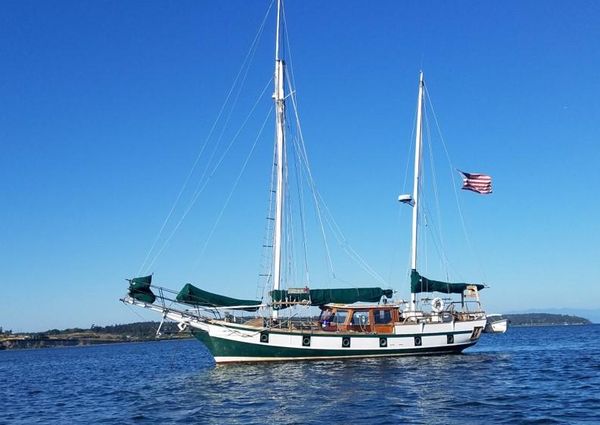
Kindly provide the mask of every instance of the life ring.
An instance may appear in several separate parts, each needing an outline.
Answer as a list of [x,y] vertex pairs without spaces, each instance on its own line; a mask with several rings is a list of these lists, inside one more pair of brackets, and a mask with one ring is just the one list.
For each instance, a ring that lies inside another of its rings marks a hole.
[[437,297],[431,301],[431,307],[433,312],[438,313],[439,313],[444,310],[444,302],[441,298]]

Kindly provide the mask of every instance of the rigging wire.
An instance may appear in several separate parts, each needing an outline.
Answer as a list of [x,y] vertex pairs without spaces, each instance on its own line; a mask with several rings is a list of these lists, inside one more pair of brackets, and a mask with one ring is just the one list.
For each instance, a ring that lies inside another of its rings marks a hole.
[[[266,22],[275,1],[271,1],[257,32],[228,92],[215,120],[212,125],[207,136],[202,145],[199,152],[196,157],[191,168],[182,185],[175,200],[162,224],[137,273],[139,276],[142,272],[162,235],[165,228],[172,216],[183,194],[189,183],[209,141],[211,139],[215,129],[221,118],[232,94],[237,85],[243,70],[251,63],[256,51],[256,48],[263,32]],[[247,69],[244,78],[244,82],[247,75]],[[147,269],[150,269],[151,265],[148,265]]]
[[[296,96],[292,94],[291,98],[296,120],[296,125],[298,129],[298,150],[301,159],[307,172],[308,182],[312,192],[318,217],[319,223],[321,227],[321,233],[325,243],[326,252],[331,273],[333,278],[337,279],[333,268],[333,264],[329,247],[327,242],[326,233],[324,229],[323,217],[331,230],[338,243],[350,258],[354,260],[361,268],[384,286],[388,286],[387,282],[373,269],[367,263],[350,245],[333,216],[327,205],[317,189],[309,163],[300,122],[296,100]],[[293,93],[290,86],[290,91]]]
[[[409,140],[407,156],[406,157],[404,177],[401,187],[401,194],[406,193],[407,189],[406,188],[408,180],[408,176],[410,165],[410,159],[412,156],[414,145],[413,141],[415,136],[417,113],[417,108],[415,108],[413,119],[413,123]],[[388,281],[392,282],[392,277],[396,258],[399,257],[400,249],[399,244],[395,244],[395,252],[393,253],[389,268],[388,277]],[[396,218],[396,224],[399,229],[404,209],[401,204]],[[405,277],[409,278],[409,274],[411,267],[411,262],[410,251],[409,249],[407,264],[405,268]]]
[[[289,64],[287,67],[288,71],[288,90],[291,95],[296,121],[296,133],[292,141],[292,145],[296,154],[294,163],[295,167],[299,206],[300,222],[303,245],[304,269],[307,286],[310,284],[310,278],[308,258],[308,241],[306,229],[305,206],[305,202],[303,192],[301,189],[302,176],[306,178],[302,167],[298,167],[299,164],[302,165],[301,156],[301,151],[299,148],[299,140],[302,136],[299,126],[299,118],[297,108],[297,99],[295,95],[294,87],[296,87],[293,63],[293,58],[285,11],[284,6],[282,14],[283,19],[284,39],[285,43],[284,45],[287,50],[287,56]],[[326,241],[326,236],[325,239],[326,250],[328,257],[328,264],[331,274],[335,275],[333,268],[333,264],[330,257],[329,248]]]
[[[284,22],[285,39],[289,60],[289,73],[290,77],[288,83],[290,93],[296,122],[298,137],[296,144],[297,153],[306,171],[306,177],[312,192],[322,236],[324,242],[328,265],[332,278],[339,280],[335,273],[331,254],[325,230],[324,231],[323,210],[327,213],[331,222],[327,223],[339,244],[340,244],[348,256],[353,260],[370,275],[385,286],[389,286],[385,280],[373,269],[366,262],[350,245],[337,224],[323,199],[317,190],[308,159],[299,117],[297,98],[293,89],[295,85],[291,48],[287,31],[287,22],[284,14],[282,14]],[[325,219],[327,222],[327,214]]]
[[[421,206],[421,211],[423,219],[425,223],[425,227],[430,230],[429,234],[424,235],[430,237],[433,245],[439,258],[442,263],[442,267],[450,267],[450,261],[443,262],[446,258],[445,252],[440,242],[437,238],[439,231],[438,227],[435,225],[435,221],[432,220],[433,215],[431,214],[427,203],[426,203],[424,198],[421,198],[422,201]],[[446,269],[446,277],[448,281],[449,275]],[[426,251],[426,247],[422,248]]]
[[[304,266],[304,271],[306,283],[310,287],[310,279],[308,259],[308,241],[306,229],[305,214],[304,207],[305,209],[303,192],[301,189],[302,174],[301,176],[302,169],[299,165],[299,160],[298,153],[297,150],[294,163],[295,167],[296,180],[299,203],[300,225],[301,226]],[[295,149],[297,144],[294,144]]]
[[[417,225],[418,239],[421,243],[417,245],[420,249],[417,254],[417,259],[422,255],[425,259],[423,268],[426,273],[428,272],[428,265],[427,234],[426,230],[428,224],[427,217],[424,213],[423,203],[424,199],[424,192],[425,182],[427,177],[425,172],[425,162],[423,154],[422,156],[423,147],[422,138],[421,143],[420,167],[421,173],[418,181],[419,199],[418,198],[419,205],[418,214],[420,214],[418,218],[418,223],[422,223],[422,225]],[[421,130],[421,135],[423,134]]]
[[[450,268],[459,277],[461,277],[461,273],[455,269],[449,260],[445,250],[441,225],[441,210],[439,200],[438,184],[432,145],[431,128],[429,124],[428,115],[424,113],[424,120],[427,137],[427,145],[429,152],[429,162],[431,170],[431,175],[433,184],[434,202],[436,220],[433,220],[434,216],[429,207],[427,194],[422,190],[420,200],[421,205],[420,212],[420,216],[425,227],[419,231],[423,241],[421,252],[425,257],[425,265],[425,272],[429,266],[429,241],[432,244],[440,260],[442,269],[446,276],[446,280],[450,280]],[[423,170],[420,188],[426,185],[423,183],[427,175],[425,167],[422,167]]]
[[453,165],[439,125],[431,99],[427,88],[425,91],[427,99],[431,109],[432,113],[446,156],[449,166],[455,198],[461,222],[463,233],[472,256],[475,258],[479,273],[483,276],[484,282],[487,281],[486,276],[479,257],[474,249],[470,238],[468,234],[466,224],[459,199],[457,187],[457,183],[455,177],[455,171],[456,169]]
[[195,267],[197,267],[201,258],[204,254],[211,239],[234,193],[244,173],[249,161],[252,156],[268,120],[272,112],[273,108],[271,107],[266,116],[262,124],[251,148],[234,183],[232,188],[227,197],[224,204],[219,213],[203,245],[200,253],[195,263]]
[[323,206],[323,210],[328,214],[325,217],[328,224],[338,242],[349,256],[356,261],[358,265],[362,267],[365,272],[366,272],[384,286],[389,286],[387,282],[359,255],[349,243],[333,216],[324,200],[318,191],[316,193],[317,197]]
[[204,190],[229,152],[232,146],[238,138],[241,132],[246,125],[263,96],[272,79],[272,76],[265,86],[248,114],[238,130],[232,138],[229,144],[208,176],[203,182],[202,186],[198,187],[182,216],[175,226],[154,257],[147,267],[149,269],[152,267],[167,246],[170,241],[176,233],[187,216],[195,204],[200,195]]
[[[263,243],[263,247],[260,270],[264,273],[259,274],[257,284],[257,295],[260,295],[264,299],[268,294],[266,293],[271,284],[273,262],[272,247],[266,254],[265,252],[269,245],[273,243],[274,221],[273,215],[274,213],[274,198],[276,182],[276,164],[277,148],[275,144],[273,144],[272,160],[271,177],[269,191],[269,200],[267,209],[266,220]],[[264,284],[262,286],[261,283],[262,277],[266,277]]]
[[[409,148],[407,154],[407,158],[405,170],[404,180],[402,188],[402,193],[406,193],[406,188],[407,184],[410,165],[410,158],[414,157],[413,149],[417,149],[414,142],[415,137],[418,108],[416,105],[415,108],[413,118],[413,122],[410,139]],[[411,253],[409,248],[407,262],[408,266],[406,268],[406,277],[410,277],[411,261]],[[398,219],[399,220],[401,219],[402,211],[401,207]],[[409,239],[409,245],[411,243]],[[414,194],[411,195],[414,196]]]
[[[320,205],[317,198],[315,184],[308,161],[306,149],[304,142],[297,106],[295,94],[292,94],[291,98],[293,107],[298,134],[298,151],[300,154],[300,158],[307,172],[309,186],[311,187],[314,202],[318,220],[320,225],[321,233],[324,243],[326,254],[328,267],[332,277],[335,278],[335,274],[332,259],[326,234],[324,228]],[[290,92],[296,93],[292,91],[290,86]]]
[[284,174],[285,216],[284,237],[285,241],[284,245],[285,249],[282,258],[284,258],[286,275],[282,283],[282,287],[289,287],[287,284],[292,281],[295,274],[294,263],[294,220],[290,194],[289,170],[287,148],[284,152]]
[[447,281],[449,279],[447,263],[448,263],[448,259],[446,255],[443,236],[441,212],[439,198],[438,185],[432,146],[431,130],[427,116],[427,114],[424,114],[424,118],[427,136],[427,145],[429,154],[434,196],[437,215],[437,221],[439,225],[433,228],[437,228],[440,246],[435,248],[438,250],[438,254],[442,263],[442,267],[445,273]]

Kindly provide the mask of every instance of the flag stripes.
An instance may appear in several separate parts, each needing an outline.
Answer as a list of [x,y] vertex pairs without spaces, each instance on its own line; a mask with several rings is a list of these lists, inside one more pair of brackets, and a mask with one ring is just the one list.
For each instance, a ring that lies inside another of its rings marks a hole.
[[473,191],[477,193],[484,194],[488,194],[492,193],[492,180],[491,176],[485,174],[475,173],[468,173],[458,170],[463,176],[463,185],[462,190],[468,190]]

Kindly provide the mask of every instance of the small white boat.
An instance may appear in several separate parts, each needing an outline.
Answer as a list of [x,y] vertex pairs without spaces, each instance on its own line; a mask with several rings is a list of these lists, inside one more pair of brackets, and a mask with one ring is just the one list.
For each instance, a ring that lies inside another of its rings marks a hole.
[[508,319],[503,319],[501,314],[491,314],[486,316],[486,325],[484,329],[484,333],[506,333],[508,326]]

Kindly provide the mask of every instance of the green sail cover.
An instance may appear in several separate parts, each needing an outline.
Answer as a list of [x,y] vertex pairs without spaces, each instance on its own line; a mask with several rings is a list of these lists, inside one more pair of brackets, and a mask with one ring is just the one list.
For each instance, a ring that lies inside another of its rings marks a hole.
[[150,288],[152,280],[152,275],[151,275],[129,279],[129,296],[139,301],[144,302],[151,304],[155,301],[156,297]]
[[393,295],[393,291],[389,289],[384,290],[378,287],[372,287],[368,288],[321,289],[287,290],[274,290],[269,293],[274,304],[273,309],[281,309],[289,307],[295,303],[308,302],[314,306],[319,306],[331,303],[350,304],[357,302],[378,302],[383,295],[390,299]]
[[456,283],[451,283],[440,281],[431,280],[419,274],[416,270],[412,270],[411,275],[411,293],[431,292],[454,293],[462,294],[465,289],[469,286],[475,286],[478,290],[482,290],[485,286],[482,284]]
[[198,288],[188,283],[180,291],[176,296],[176,300],[183,303],[192,305],[208,307],[224,307],[247,306],[257,306],[241,309],[247,311],[254,311],[258,310],[261,304],[261,301],[251,300],[244,300],[232,298],[212,293]]

